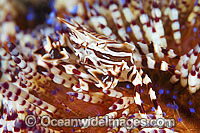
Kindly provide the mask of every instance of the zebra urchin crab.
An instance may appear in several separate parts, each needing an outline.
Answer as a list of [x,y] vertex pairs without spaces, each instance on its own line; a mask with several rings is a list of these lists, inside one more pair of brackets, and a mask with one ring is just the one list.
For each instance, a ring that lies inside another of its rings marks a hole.
[[[144,118],[151,119],[145,112],[142,102],[140,98],[141,88],[144,83],[148,89],[150,98],[155,106],[155,117],[158,118],[163,117],[162,110],[158,104],[156,96],[152,84],[151,80],[147,74],[143,73],[141,68],[144,67],[152,69],[159,69],[163,71],[169,71],[174,73],[174,69],[165,62],[163,61],[157,62],[148,56],[144,55],[142,56],[137,50],[136,52],[135,46],[127,42],[123,43],[119,43],[113,40],[108,39],[104,36],[91,32],[84,27],[76,23],[76,26],[67,22],[63,19],[59,19],[66,24],[67,24],[68,30],[66,31],[69,37],[71,46],[66,47],[72,47],[72,50],[79,59],[77,62],[82,65],[83,65],[86,72],[83,72],[83,70],[78,68],[71,64],[67,65],[62,65],[65,69],[66,73],[76,75],[80,78],[78,84],[72,86],[72,89],[77,92],[66,92],[70,95],[87,102],[97,103],[103,101],[99,96],[98,98],[99,93],[93,96],[88,95],[87,93],[90,89],[89,84],[95,84],[96,87],[100,88],[103,93],[111,97],[118,99],[109,109],[114,111],[108,114],[111,118],[117,116],[117,110],[125,109],[123,115],[127,116],[129,111],[128,106],[135,103],[139,109],[139,118]],[[125,96],[120,92],[114,89],[118,83],[118,82],[127,81],[132,83],[133,87],[133,96],[129,97]],[[65,85],[66,80],[58,77],[57,78],[55,74],[61,75],[62,73],[58,70],[57,73],[49,75],[52,79],[56,83]],[[56,42],[52,44],[52,42],[48,42],[51,50],[50,51],[54,50]],[[59,60],[58,64],[56,59],[53,64],[57,65],[60,64],[64,64],[65,62]],[[159,47],[152,44],[149,47],[148,51],[150,54],[150,48]],[[119,131],[123,132],[127,132],[126,128],[119,128]],[[59,53],[54,55],[55,58],[59,57]],[[68,56],[70,60],[70,55],[69,53],[63,57]],[[154,128],[146,131],[156,130]],[[44,58],[47,56],[49,55],[45,53]],[[63,34],[63,38],[65,38],[65,34]],[[63,47],[63,52],[64,50],[67,54],[67,50],[65,51]],[[56,69],[53,66],[52,69]],[[59,49],[59,44],[57,46]],[[145,131],[147,129],[142,129]],[[102,93],[100,96],[102,97]]]
[[[194,131],[198,124],[193,116],[199,118],[199,104],[198,91],[200,87],[200,70],[199,55],[200,51],[199,36],[199,24],[200,0],[196,1],[179,0],[175,1],[171,0],[162,1],[150,0],[145,1],[141,0],[90,0],[86,1],[82,0],[67,1],[55,0],[54,5],[50,4],[53,8],[48,17],[45,24],[37,26],[33,29],[24,31],[18,29],[20,26],[24,29],[23,25],[17,26],[14,19],[18,13],[8,8],[2,10],[6,10],[1,20],[0,37],[2,43],[0,49],[0,65],[1,69],[0,90],[0,132],[6,132],[99,132],[169,132]],[[128,125],[135,125],[131,119],[137,118],[144,119],[148,121],[166,118],[174,118],[176,125],[155,126],[150,124],[145,127],[140,125],[129,127],[125,125],[116,126],[112,125],[99,127],[89,127],[83,124],[84,120],[72,127],[58,126],[44,126],[40,124],[41,117],[49,115],[52,119],[79,118],[90,119],[96,116],[101,119],[105,125],[110,122],[105,118],[122,120],[126,120]],[[34,22],[34,8],[28,9],[27,19],[24,23],[28,23]],[[34,115],[36,120],[33,126],[27,126],[26,120],[28,115]],[[15,4],[3,1],[4,7],[14,6]],[[186,116],[189,114],[190,119],[185,118],[184,112]],[[179,111],[183,114],[180,119]],[[75,4],[72,10],[69,8]],[[167,108],[164,103],[168,103]]]

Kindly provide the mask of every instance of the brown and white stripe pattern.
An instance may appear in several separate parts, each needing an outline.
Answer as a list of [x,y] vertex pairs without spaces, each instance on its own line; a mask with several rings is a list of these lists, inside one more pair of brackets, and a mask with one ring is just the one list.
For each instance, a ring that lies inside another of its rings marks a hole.
[[180,57],[180,61],[179,59],[177,66],[176,64],[176,69],[180,71],[179,72],[172,76],[173,77],[169,80],[173,83],[175,83],[180,80],[180,82],[183,87],[187,87],[188,84],[188,89],[190,93],[195,93],[199,88],[199,84],[198,79],[199,81],[199,74],[198,76],[199,70],[199,62],[197,62],[198,60],[197,61],[200,51],[200,44],[197,44],[195,48],[190,50],[188,53]]
[[22,105],[25,105],[26,103],[30,103],[34,105],[37,105],[39,108],[44,109],[48,112],[54,113],[53,112],[55,111],[55,107],[54,107],[51,105],[43,101],[42,101],[38,98],[37,98],[34,96],[25,91],[20,88],[18,88],[11,83],[9,82],[3,82],[5,83],[1,83],[1,90],[2,94],[8,98],[12,98],[15,101],[20,100]]
[[98,11],[94,8],[92,7],[94,6],[90,6],[86,9],[89,9],[87,10],[88,12],[88,16],[90,19],[90,21],[92,25],[97,32],[106,35],[104,36],[109,36],[111,39],[115,40],[117,39],[115,34],[113,32],[110,27],[108,27],[107,21],[104,16],[100,15]]
[[17,65],[17,66],[21,68],[25,73],[25,74],[29,75],[28,74],[32,75],[35,79],[40,80],[42,82],[46,82],[45,78],[46,79],[43,75],[42,75],[35,71],[29,66],[28,65],[22,58],[22,57],[16,48],[16,46],[14,44],[10,43],[8,43],[8,48],[11,54],[11,56],[14,61]]
[[[112,18],[118,30],[118,34],[121,38],[124,42],[125,41],[130,42],[130,40],[129,36],[126,32],[124,24],[122,20],[120,11],[119,10],[119,5],[115,2],[111,0],[109,5],[109,9],[111,13]],[[132,41],[131,43],[133,43]]]
[[169,18],[172,22],[171,27],[174,33],[173,34],[174,39],[177,44],[180,44],[181,38],[180,25],[179,20],[178,16],[179,18],[178,13],[178,11],[175,6],[174,2],[172,1],[170,5],[169,16]]
[[187,21],[192,25],[194,25],[196,21],[199,17],[200,11],[200,0],[197,0],[197,5],[194,6],[193,10],[189,15]]

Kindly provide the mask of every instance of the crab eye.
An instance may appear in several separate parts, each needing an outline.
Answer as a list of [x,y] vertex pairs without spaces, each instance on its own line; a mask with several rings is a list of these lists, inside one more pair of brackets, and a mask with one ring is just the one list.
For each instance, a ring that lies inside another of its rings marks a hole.
[[58,59],[63,57],[63,55],[59,53],[61,52],[59,50],[54,48],[54,50],[53,48],[50,52],[50,58],[53,59]]

